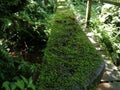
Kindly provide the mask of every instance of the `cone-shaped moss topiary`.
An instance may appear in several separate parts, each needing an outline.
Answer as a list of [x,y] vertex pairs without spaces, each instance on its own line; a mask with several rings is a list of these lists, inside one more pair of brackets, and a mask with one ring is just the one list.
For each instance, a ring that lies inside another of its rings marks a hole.
[[96,71],[101,67],[102,62],[103,62],[101,58],[97,53],[94,47],[89,40],[85,34],[77,23],[72,12],[70,10],[66,9],[58,12],[56,12],[54,19],[53,26],[50,37],[49,38],[46,50],[45,49],[44,62],[43,66],[39,79],[39,89],[37,90],[80,90],[84,88],[90,81],[91,83],[91,78],[97,75]]

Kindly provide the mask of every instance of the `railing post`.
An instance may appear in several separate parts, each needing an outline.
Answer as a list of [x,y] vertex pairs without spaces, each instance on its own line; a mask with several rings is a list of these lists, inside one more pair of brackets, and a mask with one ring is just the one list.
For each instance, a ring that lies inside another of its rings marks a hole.
[[89,26],[90,22],[91,12],[91,8],[92,0],[88,0],[87,2],[86,15],[86,28]]

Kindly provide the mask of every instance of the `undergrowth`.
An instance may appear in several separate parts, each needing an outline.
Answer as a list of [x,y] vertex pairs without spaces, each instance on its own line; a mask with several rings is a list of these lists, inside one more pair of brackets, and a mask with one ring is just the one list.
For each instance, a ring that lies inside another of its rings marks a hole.
[[[10,57],[9,53],[5,50],[1,44],[0,47],[0,90],[22,90],[24,89],[20,89],[20,88],[24,88],[27,87],[26,89],[23,90],[29,90],[28,89],[29,86],[31,88],[32,86],[30,85],[34,85],[33,81],[35,81],[34,76],[38,70],[39,68],[40,70],[40,65],[36,63],[34,64],[28,63],[30,62],[25,61],[20,57]],[[32,89],[30,90],[35,90],[33,89]],[[22,80],[21,78],[22,75]],[[24,80],[25,78],[25,82]],[[27,80],[27,84],[26,82]]]

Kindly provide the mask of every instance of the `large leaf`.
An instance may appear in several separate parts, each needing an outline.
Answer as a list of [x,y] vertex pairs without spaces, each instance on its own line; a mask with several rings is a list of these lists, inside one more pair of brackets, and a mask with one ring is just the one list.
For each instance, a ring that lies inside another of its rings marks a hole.
[[25,86],[25,84],[23,80],[20,80],[15,83],[17,87],[18,87],[22,90],[24,90]]
[[35,85],[33,83],[32,77],[29,78],[28,88],[32,88],[30,89],[35,90]]
[[8,81],[5,81],[2,86],[4,88],[6,89],[4,90],[10,90],[9,83]]
[[25,83],[26,84],[28,84],[28,80],[23,76],[21,76],[21,77]]
[[12,90],[16,90],[16,86],[17,87],[14,82],[12,83],[10,83],[10,85]]

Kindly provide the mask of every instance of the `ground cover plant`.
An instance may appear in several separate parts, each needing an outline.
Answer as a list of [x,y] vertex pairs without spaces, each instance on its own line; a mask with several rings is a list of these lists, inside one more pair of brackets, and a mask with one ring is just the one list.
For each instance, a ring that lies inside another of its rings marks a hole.
[[120,30],[119,32],[120,26],[120,15],[119,17],[120,11],[120,7],[108,4],[106,4],[102,6],[101,13],[99,16],[99,21],[101,22],[101,26],[99,26],[98,34],[99,33],[101,33],[101,41],[105,43],[106,47],[110,54],[114,63],[117,65],[120,65],[120,59],[119,61],[120,55]]
[[[36,80],[34,76],[39,69],[40,69],[40,65],[36,63],[34,64],[32,64],[28,62],[24,61],[22,57],[10,57],[9,53],[4,49],[6,48],[2,48],[4,47],[0,45],[0,89],[2,90],[6,89],[4,90],[16,90],[17,87],[18,88],[22,88],[23,83],[25,86],[23,87],[25,87],[30,84],[30,85],[34,85]],[[11,89],[8,89],[6,88],[10,88]],[[15,88],[15,89],[13,89],[11,88]],[[31,76],[31,80],[30,78]]]
[[[99,13],[94,16],[97,18],[91,17],[91,24],[90,29],[91,27],[92,32],[94,32],[96,37],[99,39],[100,43],[102,43],[104,47],[105,47],[109,54],[109,55],[111,58],[114,64],[119,66],[120,64],[120,60],[119,62],[120,54],[119,56],[120,50],[120,40],[119,36],[120,38],[120,33],[119,29],[120,25],[119,26],[120,20],[119,14],[120,9],[119,7],[114,5],[108,4],[104,4],[100,5],[100,7],[98,11],[100,11]],[[95,13],[94,11],[93,13]]]
[[63,8],[57,11],[55,16],[56,17],[54,17],[52,30],[48,41],[47,44],[44,55],[44,62],[41,73],[40,74],[38,84],[38,90],[70,90],[75,89],[73,90],[80,89],[87,89],[84,86],[90,82],[92,77],[96,75],[97,74],[96,70],[101,67],[102,62],[102,58],[98,55],[94,47],[88,39],[85,34],[80,27],[76,21],[74,15],[70,10],[66,8]]

